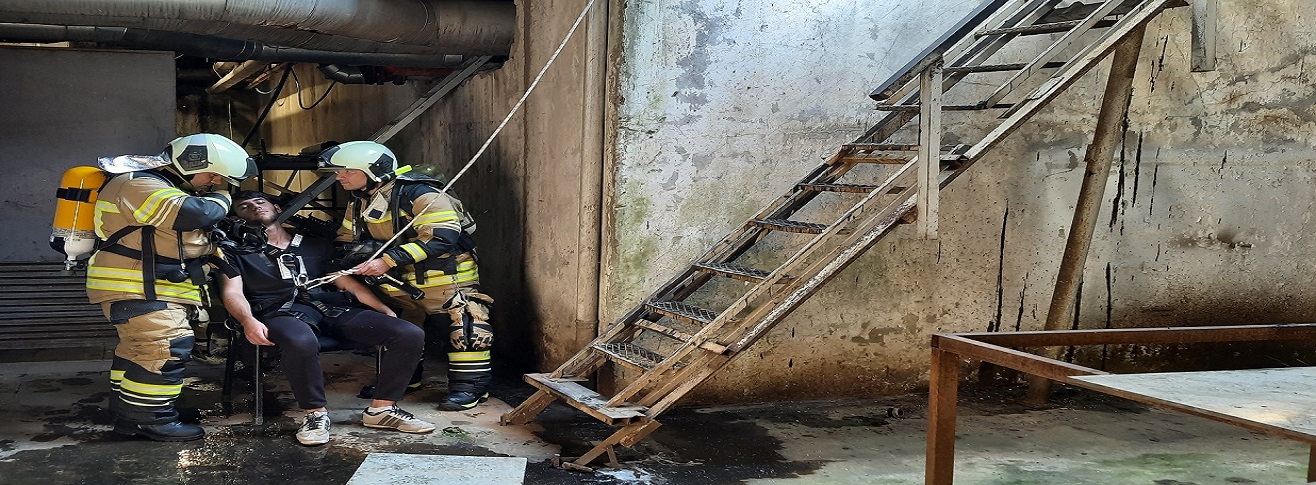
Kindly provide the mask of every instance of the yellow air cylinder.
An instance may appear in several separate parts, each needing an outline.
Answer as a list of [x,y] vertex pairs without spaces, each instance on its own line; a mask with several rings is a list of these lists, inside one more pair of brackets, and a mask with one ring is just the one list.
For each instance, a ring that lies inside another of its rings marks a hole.
[[66,268],[72,268],[89,257],[95,248],[97,237],[94,231],[94,210],[98,193],[105,180],[105,172],[96,167],[81,166],[71,168],[64,172],[59,187],[56,192],[57,201],[50,242],[52,248],[66,255]]

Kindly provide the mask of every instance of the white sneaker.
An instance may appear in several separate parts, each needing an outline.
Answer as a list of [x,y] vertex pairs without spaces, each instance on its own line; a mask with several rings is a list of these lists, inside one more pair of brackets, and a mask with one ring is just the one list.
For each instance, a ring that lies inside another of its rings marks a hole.
[[434,424],[419,419],[410,413],[394,405],[373,414],[368,409],[362,413],[362,422],[365,427],[394,429],[402,432],[419,434],[432,432],[435,428]]
[[327,411],[315,411],[317,412],[306,413],[303,422],[296,435],[296,439],[303,445],[310,446],[322,445],[330,441],[330,429],[331,421]]

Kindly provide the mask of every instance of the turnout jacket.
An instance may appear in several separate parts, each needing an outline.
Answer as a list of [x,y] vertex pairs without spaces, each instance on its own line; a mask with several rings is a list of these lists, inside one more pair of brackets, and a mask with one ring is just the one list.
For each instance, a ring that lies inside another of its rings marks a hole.
[[[356,199],[344,218],[337,240],[346,242],[366,240],[387,241],[395,234],[395,226],[406,232],[393,246],[380,255],[390,265],[401,270],[403,280],[421,289],[443,287],[466,287],[478,284],[478,270],[473,249],[463,246],[462,241],[469,241],[469,234],[463,238],[463,221],[470,221],[460,201],[427,184],[402,180],[393,180],[381,186],[372,194]],[[386,286],[388,294],[404,298],[405,292],[391,286]],[[391,207],[391,201],[396,201],[398,207]]]
[[[207,229],[225,217],[231,205],[229,196],[222,192],[196,196],[189,194],[165,179],[163,175],[147,172],[131,172],[114,176],[101,188],[94,210],[95,232],[105,243],[90,259],[87,272],[87,292],[91,303],[137,299],[148,299],[149,291],[146,285],[152,284],[156,300],[196,305],[201,303],[201,294],[195,278],[177,283],[163,279],[162,269],[181,269],[180,254],[185,262],[210,257],[215,251]],[[149,241],[154,247],[157,279],[147,283],[141,255],[144,234],[151,234]],[[194,262],[193,277],[199,266]],[[106,241],[119,234],[117,241]],[[137,258],[120,253],[136,254]]]

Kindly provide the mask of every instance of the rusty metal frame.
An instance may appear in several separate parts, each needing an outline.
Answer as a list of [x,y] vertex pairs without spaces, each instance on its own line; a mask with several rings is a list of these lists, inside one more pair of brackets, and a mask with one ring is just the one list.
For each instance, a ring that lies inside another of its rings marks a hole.
[[957,333],[935,334],[931,338],[932,362],[929,390],[928,429],[925,483],[929,485],[948,485],[953,483],[956,412],[960,364],[963,359],[987,362],[1074,386],[1172,410],[1203,417],[1263,433],[1305,442],[1311,445],[1307,481],[1316,481],[1316,440],[1313,436],[1266,424],[1214,413],[1184,404],[1165,401],[1134,393],[1101,387],[1072,377],[1109,374],[1103,371],[1025,352],[1020,348],[1117,344],[1162,344],[1302,340],[1316,339],[1316,323],[1112,329],[1024,332]]

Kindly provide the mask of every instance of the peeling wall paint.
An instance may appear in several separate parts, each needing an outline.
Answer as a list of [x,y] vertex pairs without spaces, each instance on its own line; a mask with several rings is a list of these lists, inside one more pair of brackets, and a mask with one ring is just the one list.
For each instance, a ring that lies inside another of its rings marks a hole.
[[[1104,197],[1102,217],[1088,261],[1076,324],[1079,328],[1311,321],[1316,309],[1307,275],[1314,269],[1310,219],[1316,134],[1316,92],[1307,62],[1316,61],[1316,3],[1279,0],[1260,4],[1220,3],[1217,71],[1190,73],[1190,8],[1170,9],[1148,27],[1136,78],[1128,128]],[[790,186],[822,159],[878,119],[865,94],[957,20],[978,1],[819,1],[803,2],[631,2],[625,7],[617,139],[615,268],[604,284],[604,316],[615,318]],[[1105,77],[1104,64],[1088,74],[942,193],[940,240],[925,242],[904,227],[880,242],[695,395],[694,399],[722,401],[829,397],[903,392],[926,385],[928,336],[933,332],[1041,329],[1083,172],[1082,158],[1092,131]],[[981,135],[981,119],[946,116],[948,143]],[[1141,358],[1183,354],[1149,349]]]

